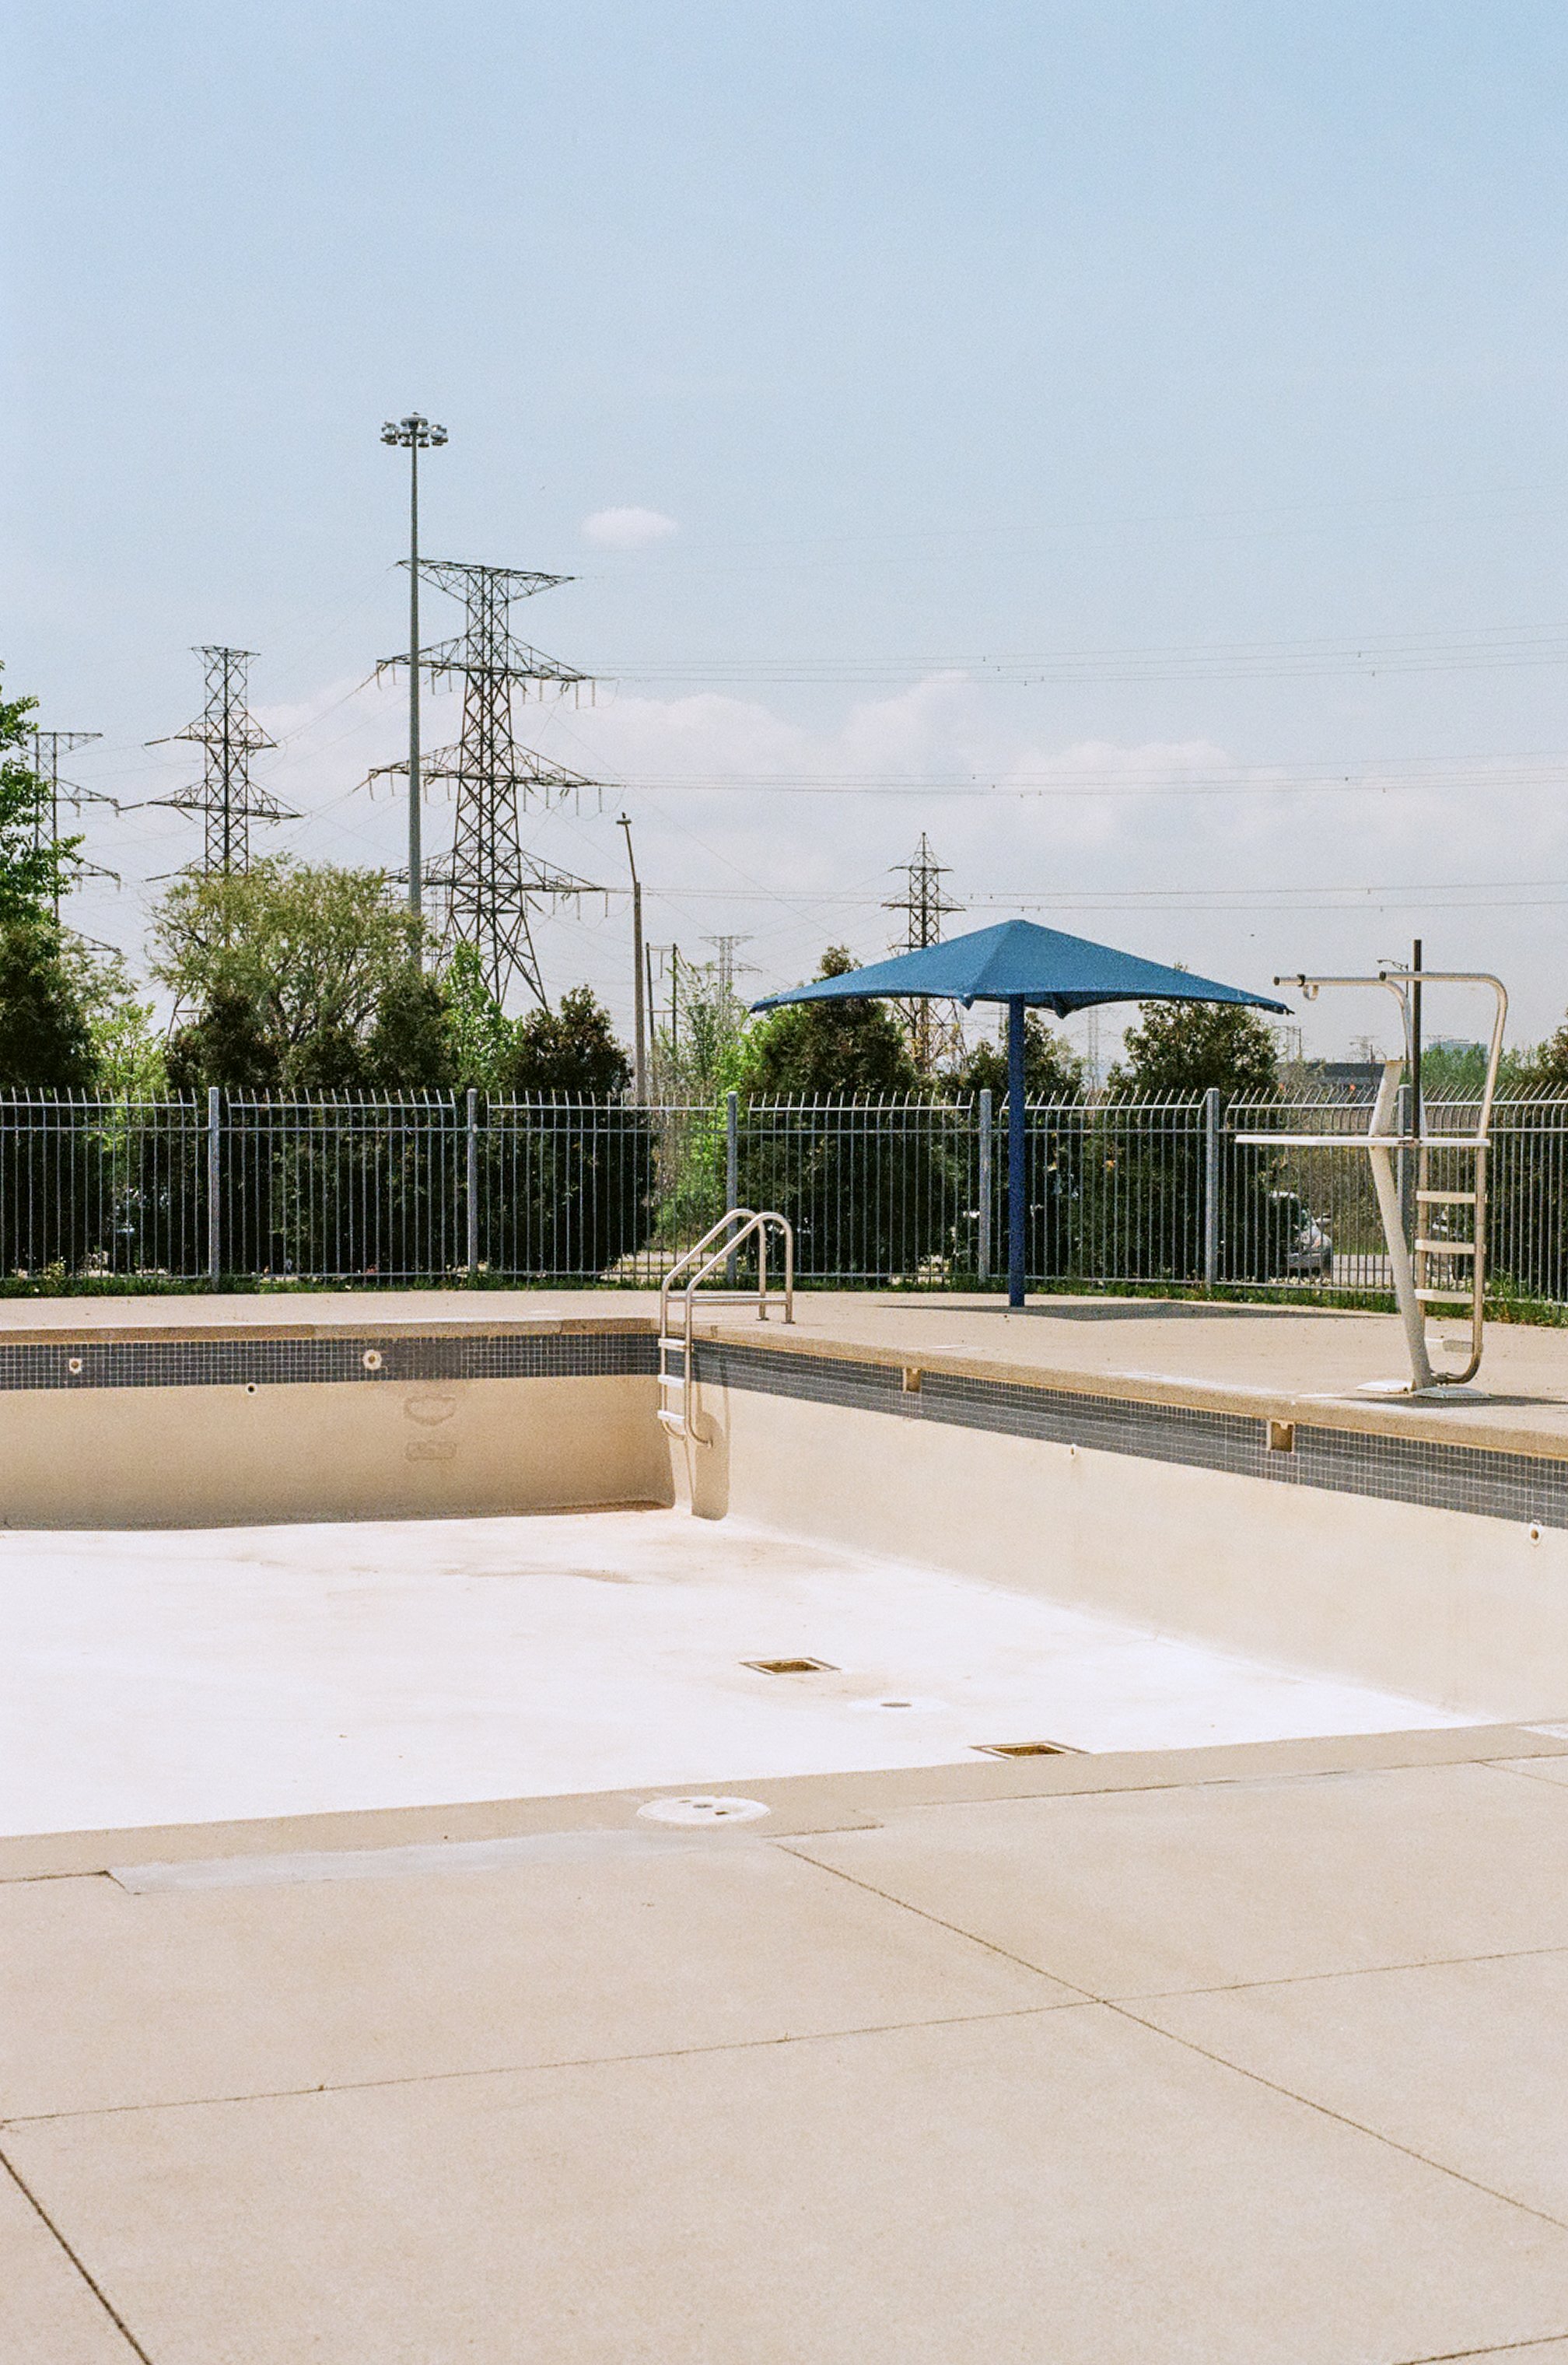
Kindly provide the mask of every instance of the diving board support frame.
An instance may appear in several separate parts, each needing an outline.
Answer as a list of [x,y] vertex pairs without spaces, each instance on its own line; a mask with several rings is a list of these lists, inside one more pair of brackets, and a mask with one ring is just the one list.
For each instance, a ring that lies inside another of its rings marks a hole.
[[[1407,1386],[1396,1383],[1393,1392],[1418,1395],[1469,1383],[1478,1372],[1483,1356],[1491,1117],[1507,1010],[1507,994],[1500,980],[1487,973],[1447,972],[1387,966],[1372,977],[1275,977],[1274,984],[1294,987],[1312,1001],[1324,986],[1382,986],[1394,994],[1401,1010],[1405,1054],[1385,1061],[1374,1107],[1365,1134],[1296,1135],[1253,1133],[1236,1136],[1238,1146],[1282,1149],[1354,1149],[1367,1151],[1412,1373]],[[1484,1079],[1474,1133],[1434,1135],[1427,1131],[1424,1096],[1415,1093],[1416,1130],[1405,1133],[1398,1123],[1398,1098],[1403,1071],[1415,1057],[1412,993],[1428,983],[1486,987],[1494,995],[1494,1016]],[[1425,1331],[1428,1304],[1466,1306],[1470,1327],[1468,1360],[1459,1368],[1434,1370]],[[1431,1188],[1430,1158],[1434,1151],[1454,1152],[1473,1159],[1469,1188]],[[1416,1172],[1414,1239],[1407,1240],[1395,1159],[1401,1152],[1415,1153]],[[1472,1211],[1469,1237],[1441,1231],[1464,1207]],[[1463,1285],[1453,1286],[1452,1267],[1464,1272]],[[1371,1384],[1377,1394],[1390,1392],[1385,1384]],[[1426,1212],[1434,1206],[1443,1211],[1436,1219]]]

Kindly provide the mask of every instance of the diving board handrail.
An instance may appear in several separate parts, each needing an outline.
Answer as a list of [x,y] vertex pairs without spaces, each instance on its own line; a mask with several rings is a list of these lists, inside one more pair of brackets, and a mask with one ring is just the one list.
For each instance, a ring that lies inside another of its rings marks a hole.
[[[1386,1060],[1366,1131],[1316,1135],[1255,1132],[1236,1135],[1238,1146],[1284,1149],[1363,1149],[1368,1152],[1411,1367],[1410,1393],[1469,1383],[1481,1366],[1484,1339],[1488,1166],[1492,1115],[1507,1010],[1507,990],[1491,973],[1447,972],[1387,965],[1373,977],[1275,977],[1275,985],[1293,986],[1312,1001],[1323,986],[1384,986],[1400,1003],[1406,1056]],[[1402,1069],[1415,1060],[1412,990],[1431,983],[1484,986],[1494,993],[1494,1017],[1475,1132],[1435,1135],[1423,1131],[1425,1105],[1417,1090],[1416,1130],[1396,1129],[1395,1119]],[[1470,1330],[1468,1360],[1458,1369],[1434,1371],[1426,1341],[1426,1306],[1469,1303]],[[1428,1187],[1428,1158],[1433,1149],[1470,1154],[1475,1160],[1472,1190],[1435,1191]],[[1470,1239],[1428,1238],[1421,1230],[1420,1209],[1439,1202],[1473,1208],[1473,1228]],[[1416,1153],[1415,1240],[1407,1240],[1394,1152]],[[1468,1261],[1464,1286],[1432,1285],[1432,1267]]]

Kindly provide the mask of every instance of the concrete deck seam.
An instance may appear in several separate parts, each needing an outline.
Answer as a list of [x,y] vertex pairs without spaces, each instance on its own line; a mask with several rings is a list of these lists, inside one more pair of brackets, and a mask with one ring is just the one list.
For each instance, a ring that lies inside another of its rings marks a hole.
[[153,2361],[68,2239],[6,2154],[0,2147],[0,2166],[30,2207],[140,2364],[153,2365]]
[[1568,2338],[1568,2326],[1563,2330],[1530,2337],[1527,2340],[1498,2343],[1489,2342],[1481,2348],[1469,2348],[1462,2351],[1450,2351],[1397,2360],[1394,2365],[1462,2365],[1462,2360],[1474,2358],[1488,2359],[1499,2356],[1518,2354],[1527,2359],[1530,2351],[1551,2346]]
[[1328,2106],[1226,2058],[1188,2037],[1171,2033],[1129,2008],[1129,2001],[1093,1994],[997,1945],[889,1893],[836,1866],[823,1865],[819,1868],[900,1906],[922,1918],[986,1947],[990,1951],[1069,1988],[1086,2002],[1095,2003],[1157,2037],[1168,2037],[1179,2046],[1216,2066],[1380,2143],[1470,2188],[1561,2230],[1568,2231],[1568,2218],[1559,2218],[1495,2189]]
[[1041,1967],[1000,1945],[888,1891],[836,1866],[804,1854],[782,1838],[771,1844],[821,1872],[854,1887],[990,1953],[1063,1989],[1085,2003],[1103,2003],[1108,2000]]
[[577,2056],[541,2061],[489,2064],[479,2068],[411,2072],[398,2076],[323,2081],[298,2087],[213,2095],[199,2095],[57,2111],[19,2113],[0,2118],[0,2132],[152,2112],[243,2106],[252,2103],[496,2078],[543,2075],[577,2069],[626,2067],[662,2061],[706,2057],[906,2033],[917,2030],[978,2025],[1098,2007],[1104,2000],[1073,1992],[1069,2000],[970,2013],[951,2013],[891,2022],[619,2054]]
[[1551,1777],[1533,1773],[1526,1766],[1493,1759],[1475,1760],[1491,1770],[1519,1778],[1545,1784],[1549,1787],[1561,1789],[1564,1786]]
[[1427,1969],[1450,1968],[1459,1965],[1502,1963],[1555,1955],[1568,1956],[1568,1942],[1556,1945],[1505,1949],[1456,1956],[1436,1955],[1410,1960],[1294,1974],[1269,1978],[1225,1982],[1209,1987],[1144,1990],[1114,2000],[1130,2004],[1249,1992],[1335,1980],[1372,1978]]
[[[1190,2037],[1171,2032],[1130,2009],[1126,2000],[1103,1999],[1107,2009],[1125,2020],[1157,2035],[1170,2037],[1178,2046],[1235,2075],[1293,2102],[1324,2118],[1360,2134],[1466,2187],[1559,2230],[1568,2231],[1568,2217],[1558,2216],[1483,2181],[1319,2101],[1231,2060]],[[1534,2346],[1552,2336],[1533,2336]],[[1486,2354],[1484,2348],[1471,2354]]]

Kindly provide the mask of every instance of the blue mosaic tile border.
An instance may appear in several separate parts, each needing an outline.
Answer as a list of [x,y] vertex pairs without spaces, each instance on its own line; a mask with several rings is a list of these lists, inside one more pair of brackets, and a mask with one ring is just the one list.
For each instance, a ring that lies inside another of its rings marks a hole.
[[718,1384],[1106,1452],[1265,1479],[1269,1482],[1389,1499],[1521,1523],[1568,1529],[1568,1461],[1296,1423],[1292,1452],[1271,1450],[1266,1418],[987,1380],[924,1370],[918,1392],[903,1393],[901,1370],[798,1354],[704,1344],[698,1348],[698,1375]]
[[0,1390],[288,1384],[327,1383],[648,1375],[656,1370],[655,1342],[651,1335],[576,1333],[525,1336],[490,1335],[230,1339],[69,1340],[58,1344],[0,1345]]

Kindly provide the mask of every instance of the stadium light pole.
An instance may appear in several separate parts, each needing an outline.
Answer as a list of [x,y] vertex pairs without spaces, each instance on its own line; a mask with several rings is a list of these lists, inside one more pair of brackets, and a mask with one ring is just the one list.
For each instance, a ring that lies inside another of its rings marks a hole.
[[409,802],[409,864],[408,905],[411,917],[420,919],[422,908],[421,789],[420,768],[419,640],[419,452],[444,445],[448,440],[446,430],[416,413],[385,423],[380,436],[383,443],[409,450],[410,462]]

